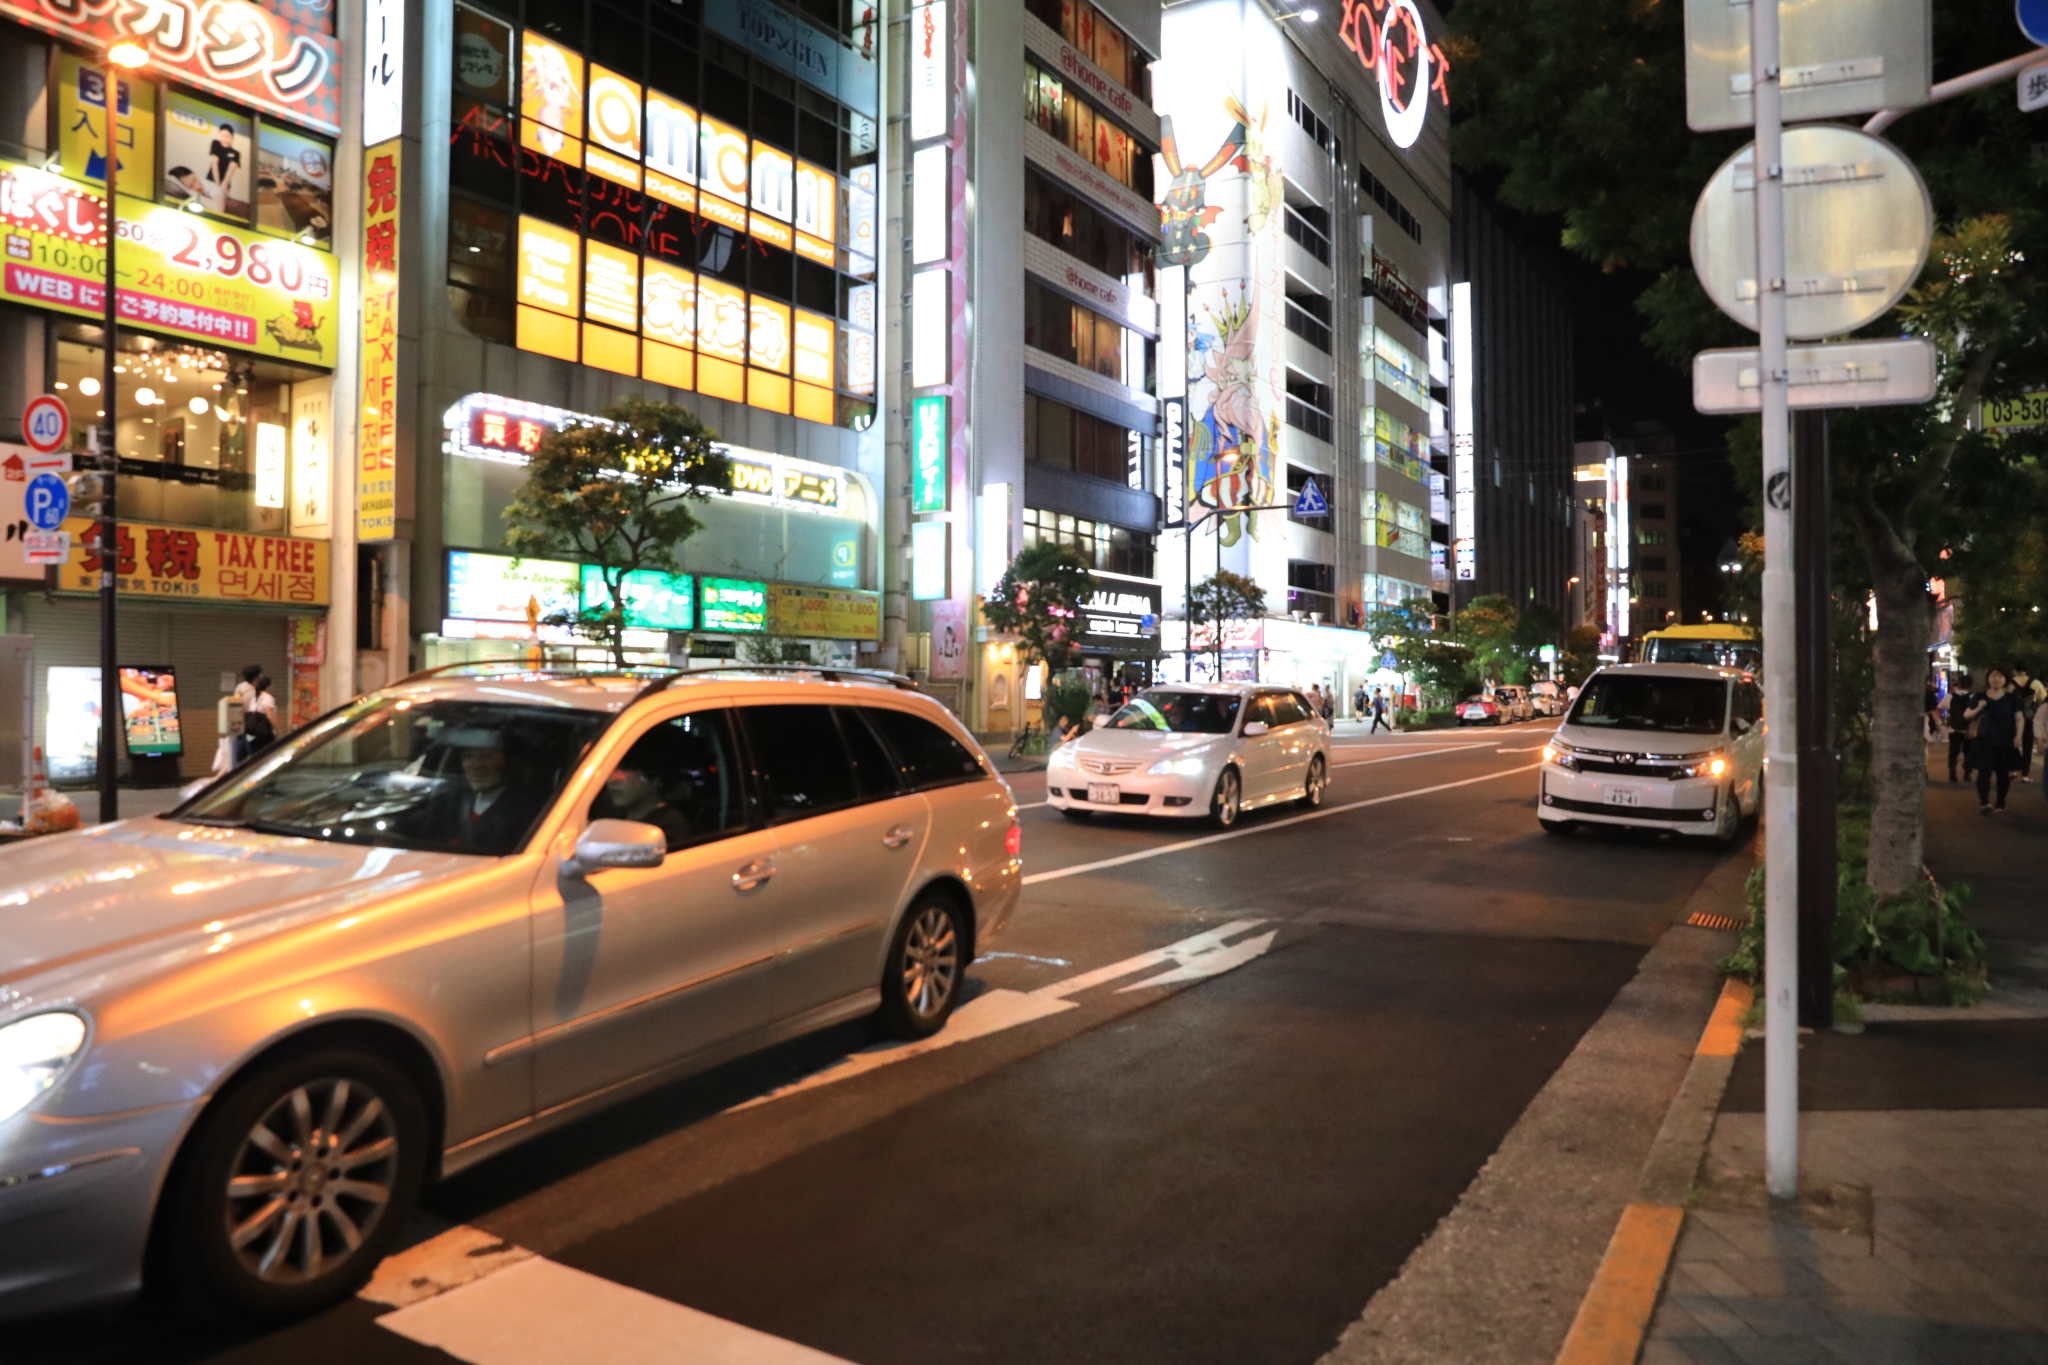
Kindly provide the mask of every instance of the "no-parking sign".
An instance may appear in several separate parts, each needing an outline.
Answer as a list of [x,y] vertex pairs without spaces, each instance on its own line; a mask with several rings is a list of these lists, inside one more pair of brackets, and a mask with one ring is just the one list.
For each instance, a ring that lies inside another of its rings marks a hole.
[[22,424],[25,439],[32,448],[43,453],[50,453],[64,448],[68,445],[70,436],[70,419],[68,409],[60,399],[53,395],[45,394],[32,400],[23,411]]

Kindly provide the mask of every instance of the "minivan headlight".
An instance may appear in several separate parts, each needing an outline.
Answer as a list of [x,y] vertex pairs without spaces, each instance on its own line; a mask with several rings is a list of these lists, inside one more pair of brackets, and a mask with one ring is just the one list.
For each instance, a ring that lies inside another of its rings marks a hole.
[[76,1014],[58,1012],[33,1015],[0,1028],[0,1121],[6,1121],[54,1084],[70,1060],[83,1045],[87,1031],[85,1021]]
[[1728,758],[1724,752],[1714,752],[1695,756],[1691,762],[1675,769],[1673,776],[1679,778],[1710,777],[1717,778],[1727,774],[1729,767]]

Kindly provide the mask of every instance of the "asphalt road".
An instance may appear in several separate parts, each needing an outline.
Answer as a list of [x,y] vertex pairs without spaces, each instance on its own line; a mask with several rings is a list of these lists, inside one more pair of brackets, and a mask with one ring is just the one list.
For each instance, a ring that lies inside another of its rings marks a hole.
[[941,1048],[875,1054],[854,1026],[797,1042],[605,1113],[462,1176],[431,1194],[418,1234],[469,1227],[408,1256],[440,1268],[451,1237],[512,1267],[410,1308],[356,1301],[311,1320],[255,1336],[194,1323],[147,1299],[116,1310],[11,1328],[0,1358],[10,1363],[472,1360],[477,1365],[696,1359],[738,1362],[1284,1362],[1314,1363],[1443,1215],[1724,852],[1652,834],[1545,836],[1536,828],[1533,765],[1547,725],[1482,732],[1340,740],[1326,809],[1262,811],[1222,837],[1195,823],[1064,819],[1044,806],[1041,776],[1017,776],[1029,885],[1016,921],[971,975],[975,992]]

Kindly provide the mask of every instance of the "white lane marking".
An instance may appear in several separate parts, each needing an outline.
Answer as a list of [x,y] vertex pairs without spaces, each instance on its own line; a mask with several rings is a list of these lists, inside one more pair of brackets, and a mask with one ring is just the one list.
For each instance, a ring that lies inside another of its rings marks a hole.
[[819,1071],[730,1108],[727,1112],[738,1112],[814,1088],[843,1081],[892,1064],[1073,1009],[1077,1006],[1060,999],[995,987],[984,992],[959,1007],[939,1033],[918,1041],[882,1043],[860,1050]]
[[1425,795],[1537,770],[1541,764],[1530,764],[1463,780],[1331,806],[1304,814],[1155,847],[1107,859],[1026,875],[1022,885],[1029,886],[1046,881],[1108,869],[1216,843],[1289,827],[1307,821],[1399,800]]
[[379,1326],[475,1365],[676,1365],[847,1365],[836,1357],[541,1258],[529,1256],[484,1278],[377,1318]]
[[1332,768],[1345,768],[1406,759],[1450,752],[1466,752],[1487,746],[1463,745],[1452,745],[1445,747],[1426,749],[1413,752],[1394,754],[1379,758],[1358,760],[1349,760],[1333,764]]
[[[1249,919],[1236,921],[1160,948],[1026,992],[997,988],[987,990],[961,1006],[937,1035],[914,1042],[889,1042],[873,1045],[800,1079],[732,1107],[727,1112],[738,1112],[801,1092],[853,1078],[891,1064],[1077,1008],[1066,998],[1083,990],[1153,967],[1170,964],[1177,970],[1202,962],[1222,948],[1224,940],[1264,921]],[[1241,963],[1233,962],[1215,969],[1221,971]]]
[[1072,966],[1071,960],[1019,953],[996,951],[985,951],[977,954],[976,961],[994,959],[1008,959],[1030,961],[1047,965]]
[[1258,926],[1265,921],[1254,918],[1237,920],[1161,948],[1152,950],[1039,988],[1034,994],[1054,998],[1063,998],[1151,967],[1172,963],[1183,966],[1186,961],[1217,950],[1232,936]]
[[1046,806],[1048,802],[1044,800],[1026,803],[1017,803],[1017,810],[1025,810],[1039,808]]
[[425,1300],[487,1276],[518,1261],[530,1258],[534,1254],[475,1227],[458,1226],[382,1260],[358,1297],[399,1308]]
[[1246,964],[1267,952],[1275,940],[1277,930],[1270,930],[1263,934],[1217,950],[1197,955],[1183,962],[1177,968],[1122,988],[1116,993],[1121,994],[1148,988],[1207,979]]

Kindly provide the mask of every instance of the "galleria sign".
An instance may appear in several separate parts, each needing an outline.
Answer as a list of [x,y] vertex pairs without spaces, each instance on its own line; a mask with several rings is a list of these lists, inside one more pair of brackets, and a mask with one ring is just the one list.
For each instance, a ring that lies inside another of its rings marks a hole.
[[1364,68],[1376,74],[1387,128],[1396,144],[1405,150],[1418,140],[1425,120],[1429,93],[1433,89],[1443,104],[1448,107],[1446,79],[1450,64],[1439,44],[1429,41],[1416,0],[1343,0],[1344,11],[1339,33],[1342,43],[1356,54]]

